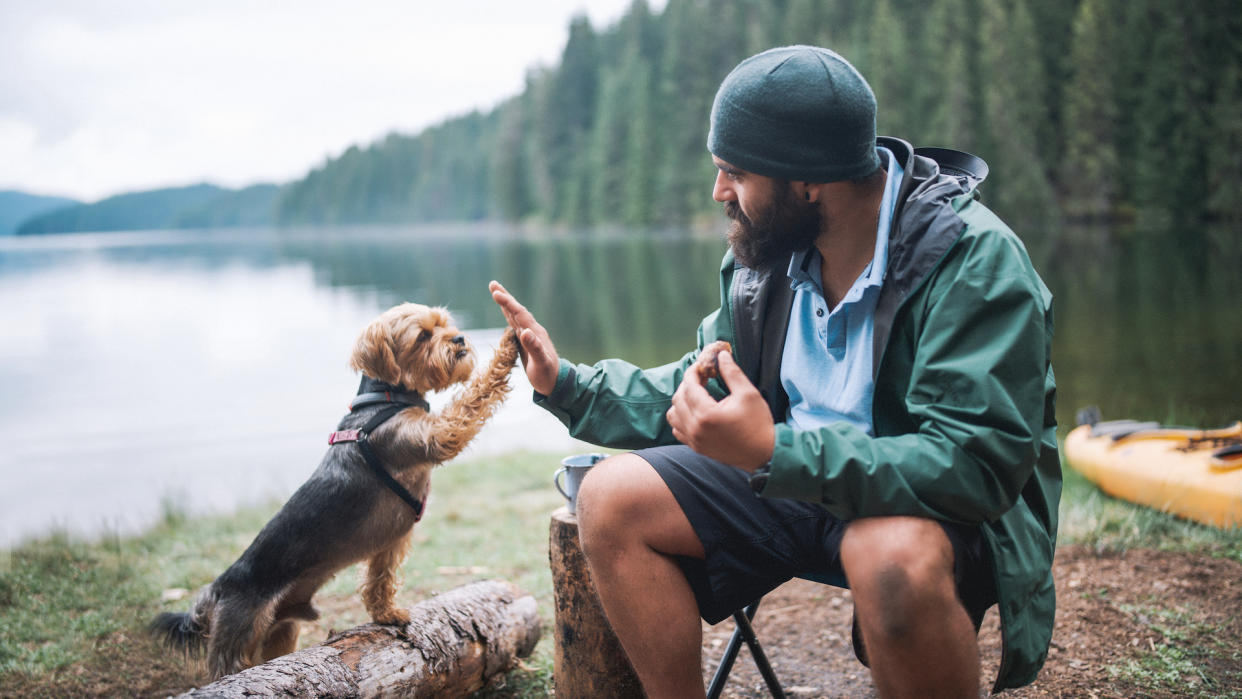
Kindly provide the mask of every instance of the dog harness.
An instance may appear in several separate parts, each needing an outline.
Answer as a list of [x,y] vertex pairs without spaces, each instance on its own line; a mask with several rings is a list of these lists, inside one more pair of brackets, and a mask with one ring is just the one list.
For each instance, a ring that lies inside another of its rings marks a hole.
[[366,463],[377,478],[390,490],[404,501],[414,510],[416,522],[421,520],[425,505],[387,471],[369,441],[369,434],[399,412],[410,407],[419,407],[426,411],[430,409],[429,403],[417,392],[407,391],[401,386],[394,386],[363,375],[357,396],[350,403],[351,413],[361,408],[377,404],[387,404],[360,428],[341,430],[331,433],[328,440],[329,446],[344,442],[356,442]]

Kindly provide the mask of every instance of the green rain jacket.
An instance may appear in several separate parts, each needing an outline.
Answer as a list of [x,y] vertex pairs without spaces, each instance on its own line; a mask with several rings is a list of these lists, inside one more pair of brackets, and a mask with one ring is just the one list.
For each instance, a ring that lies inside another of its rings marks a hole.
[[[914,149],[903,140],[880,138],[906,169],[890,238],[888,267],[875,316],[873,437],[844,422],[801,432],[784,424],[787,402],[779,380],[779,365],[793,296],[783,270],[770,275],[740,266],[726,253],[721,271],[721,307],[700,323],[697,348],[672,364],[646,371],[619,360],[604,360],[591,367],[562,362],[554,391],[535,400],[563,421],[574,437],[605,446],[631,449],[676,442],[664,417],[676,388],[704,345],[718,339],[730,342],[739,365],[766,397],[776,423],[771,475],[761,495],[817,502],[841,520],[888,515],[910,515],[981,526],[989,549],[998,593],[1004,648],[994,691],[1031,683],[1044,663],[1054,623],[1055,592],[1051,573],[1062,479],[1055,432],[1055,385],[1050,358],[1053,331],[1051,297],[1016,235],[977,199],[976,187],[986,175],[987,165],[970,155],[942,149]],[[718,397],[726,391],[715,381],[710,387]]]

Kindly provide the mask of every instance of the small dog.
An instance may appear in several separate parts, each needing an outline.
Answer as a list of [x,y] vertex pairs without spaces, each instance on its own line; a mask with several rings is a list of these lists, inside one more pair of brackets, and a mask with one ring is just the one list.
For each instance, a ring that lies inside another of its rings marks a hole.
[[[317,590],[342,568],[366,559],[369,571],[359,589],[368,613],[376,623],[402,625],[409,623],[408,611],[394,607],[398,568],[405,558],[413,526],[421,517],[433,467],[458,455],[497,409],[509,391],[508,376],[519,354],[514,330],[507,330],[489,366],[472,379],[475,355],[444,309],[406,303],[388,310],[366,328],[356,342],[350,364],[363,375],[359,395],[329,441],[330,447],[317,469],[260,532],[243,555],[201,593],[190,613],[162,613],[151,623],[152,631],[170,646],[194,655],[207,645],[208,670],[213,680],[295,650],[301,621],[319,618],[310,600]],[[469,381],[463,391],[440,414],[432,414],[421,395]]]

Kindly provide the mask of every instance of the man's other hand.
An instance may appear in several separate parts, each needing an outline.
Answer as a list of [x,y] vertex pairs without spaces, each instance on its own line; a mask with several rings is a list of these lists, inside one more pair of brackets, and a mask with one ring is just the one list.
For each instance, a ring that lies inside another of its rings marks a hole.
[[730,351],[721,351],[718,356],[718,365],[721,378],[731,393],[718,403],[705,388],[706,380],[699,371],[687,371],[673,398],[673,403],[666,416],[676,438],[699,453],[727,464],[752,472],[756,470],[770,459],[774,449],[774,425],[766,402],[734,360]]

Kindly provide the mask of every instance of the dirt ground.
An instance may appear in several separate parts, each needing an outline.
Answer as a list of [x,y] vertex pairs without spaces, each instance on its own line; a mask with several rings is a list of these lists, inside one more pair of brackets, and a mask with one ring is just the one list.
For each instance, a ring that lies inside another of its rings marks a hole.
[[[1201,556],[1140,550],[1098,555],[1077,546],[1059,550],[1054,570],[1058,598],[1054,638],[1047,663],[1033,685],[1000,694],[1001,698],[1242,696],[1242,562]],[[765,597],[754,622],[756,632],[786,692],[793,697],[874,697],[869,671],[854,658],[850,638],[852,607],[848,591],[795,579]],[[985,619],[979,638],[983,663],[981,695],[988,693],[998,667],[1001,643],[998,617],[994,607]],[[770,697],[747,651],[743,648],[724,692],[725,697]],[[710,677],[733,629],[731,620],[704,629],[705,666]]]
[[[1225,696],[1242,697],[1242,563],[1233,560],[1141,550],[1099,555],[1077,546],[1059,550],[1055,570],[1058,598],[1057,619],[1049,660],[1034,685],[1002,693],[1001,697],[1148,697]],[[852,604],[846,591],[800,580],[790,582],[766,597],[754,624],[787,693],[793,697],[874,697],[869,672],[854,659],[849,639]],[[95,659],[46,678],[0,678],[0,697],[53,696],[127,696],[166,697],[202,682],[178,655],[165,652],[143,635],[118,633],[100,640]],[[725,697],[763,697],[768,695],[747,650],[743,649],[725,691]],[[1000,636],[995,609],[986,617],[980,637],[983,665],[981,695],[987,693],[999,662]],[[704,629],[705,672],[712,672],[732,630],[731,620]],[[326,612],[334,600],[321,600]]]

